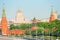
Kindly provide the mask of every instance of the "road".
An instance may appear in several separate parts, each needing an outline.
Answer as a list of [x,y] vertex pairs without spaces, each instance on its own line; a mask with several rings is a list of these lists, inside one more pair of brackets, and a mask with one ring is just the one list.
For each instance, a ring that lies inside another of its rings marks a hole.
[[5,36],[0,36],[0,40],[25,40],[27,39],[23,39],[19,37],[15,37]]
[[[0,40],[36,40],[35,38],[23,38],[19,37],[9,36],[0,36]],[[39,40],[49,40],[51,39],[46,39],[38,38],[40,39],[36,39]],[[56,39],[55,38],[55,40],[56,40]],[[60,40],[60,39],[59,38],[59,40]]]

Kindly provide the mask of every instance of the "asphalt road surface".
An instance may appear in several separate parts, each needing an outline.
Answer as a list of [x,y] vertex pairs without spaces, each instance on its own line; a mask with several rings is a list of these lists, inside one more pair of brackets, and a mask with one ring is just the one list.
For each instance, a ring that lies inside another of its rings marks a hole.
[[[21,38],[22,37],[0,36],[0,40],[50,40],[50,39],[42,39],[42,38],[38,38],[38,39],[35,38]],[[60,39],[57,39],[57,40],[60,40]],[[56,39],[55,39],[56,40]]]

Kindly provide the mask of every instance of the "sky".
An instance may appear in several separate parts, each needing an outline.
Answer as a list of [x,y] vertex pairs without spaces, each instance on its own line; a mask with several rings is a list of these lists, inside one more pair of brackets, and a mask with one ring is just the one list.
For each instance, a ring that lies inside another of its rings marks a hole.
[[57,9],[59,15],[60,13],[60,0],[0,0],[0,19],[2,16],[3,3],[5,3],[4,7],[5,7],[6,12],[6,16],[8,20],[14,19],[16,15],[17,10],[20,9],[22,11],[23,17],[29,20],[33,19],[35,16],[38,20],[39,19],[49,18],[51,10],[51,8],[52,4],[53,6],[54,13]]

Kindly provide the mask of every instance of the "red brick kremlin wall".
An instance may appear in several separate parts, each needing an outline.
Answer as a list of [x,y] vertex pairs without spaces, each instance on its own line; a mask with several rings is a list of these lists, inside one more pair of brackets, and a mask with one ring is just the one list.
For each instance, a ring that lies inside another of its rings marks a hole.
[[21,30],[15,29],[17,30],[7,30],[7,35],[8,35],[15,34],[13,35],[19,34],[23,34],[27,31],[25,30]]

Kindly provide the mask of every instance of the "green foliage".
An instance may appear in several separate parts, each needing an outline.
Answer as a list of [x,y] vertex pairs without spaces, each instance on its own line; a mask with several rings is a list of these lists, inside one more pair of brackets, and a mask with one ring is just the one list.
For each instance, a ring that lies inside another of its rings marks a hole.
[[28,29],[29,25],[30,24],[20,24],[20,28],[19,26],[20,29],[25,29],[23,30]]
[[15,29],[15,25],[13,24],[11,24],[10,27],[11,31],[13,29]]
[[11,24],[10,27],[11,30],[16,29],[20,29],[25,30],[29,28],[30,27],[31,29],[31,24],[27,24],[23,23],[19,25],[17,25]]
[[[35,23],[38,29],[37,30],[37,35],[43,35],[41,34],[47,35],[47,36],[50,35],[56,36],[58,34],[59,37],[60,35],[60,20],[55,20],[51,22],[39,22]],[[36,30],[31,31],[30,29],[32,26],[32,24],[27,24],[23,23],[19,25],[14,26],[16,25],[12,24],[10,26],[11,31],[13,29],[18,29],[27,30],[26,33],[26,35],[30,35],[34,36],[36,35]],[[45,27],[46,28],[50,29],[48,31],[48,32],[47,34],[45,31]],[[44,34],[44,32],[46,33]],[[31,33],[32,34],[30,34],[30,33]]]

